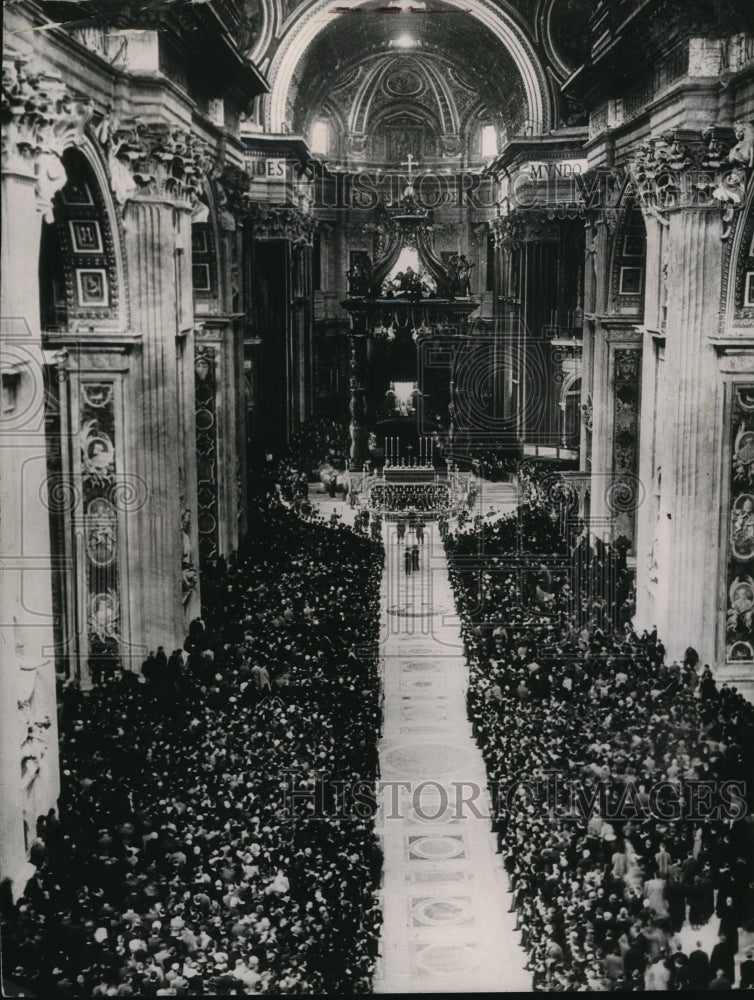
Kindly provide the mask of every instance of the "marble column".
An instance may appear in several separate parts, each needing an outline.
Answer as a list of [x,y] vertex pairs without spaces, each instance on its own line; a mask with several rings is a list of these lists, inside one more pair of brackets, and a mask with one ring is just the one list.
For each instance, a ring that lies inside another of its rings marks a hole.
[[4,52],[4,98],[9,98],[3,116],[1,198],[2,206],[0,301],[0,371],[2,378],[2,407],[0,411],[0,549],[4,557],[0,591],[0,647],[3,653],[0,674],[0,879],[9,878],[14,895],[21,891],[31,869],[27,861],[27,848],[35,836],[36,816],[56,806],[59,788],[51,562],[45,428],[45,402],[38,279],[42,217],[51,218],[53,196],[66,181],[60,156],[62,135],[68,128],[80,134],[85,118],[79,108],[64,102],[62,88],[53,77],[31,72],[22,57]]
[[639,476],[643,497],[637,511],[636,576],[636,611],[633,622],[638,630],[652,630],[666,595],[658,585],[667,517],[662,522],[659,515],[659,490],[663,478],[658,456],[658,448],[664,433],[660,413],[666,393],[664,379],[665,327],[667,300],[667,273],[668,227],[666,221],[651,217],[646,219],[646,280],[644,300],[641,431],[639,445]]
[[713,210],[688,209],[669,214],[669,257],[665,383],[667,387],[658,416],[658,463],[663,467],[659,517],[667,523],[667,545],[660,587],[668,597],[656,623],[670,658],[680,658],[689,645],[697,650],[703,662],[713,662],[715,651],[716,599],[720,553],[718,539],[722,438],[722,385],[710,336],[715,329],[718,317],[722,246],[720,214]]
[[196,477],[192,443],[195,434],[194,413],[179,397],[180,367],[193,363],[193,312],[191,270],[191,210],[207,163],[203,151],[191,136],[138,123],[129,123],[116,135],[117,155],[110,160],[116,196],[123,207],[123,215],[132,325],[142,336],[131,389],[131,468],[145,486],[147,501],[128,518],[130,606],[132,632],[137,641],[131,652],[131,669],[138,669],[144,654],[162,644],[168,651],[184,643],[183,595],[184,525],[198,521],[193,491],[182,492],[180,483]]

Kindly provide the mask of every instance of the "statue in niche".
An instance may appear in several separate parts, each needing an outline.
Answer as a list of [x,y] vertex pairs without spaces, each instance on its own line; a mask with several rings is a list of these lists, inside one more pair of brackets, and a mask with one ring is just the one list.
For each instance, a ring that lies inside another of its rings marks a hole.
[[252,49],[259,35],[261,29],[262,15],[260,0],[243,0],[243,17],[238,28],[239,34],[237,38],[238,49],[243,55],[248,55]]
[[754,483],[754,432],[746,430],[745,425],[742,423],[735,441],[733,461],[735,480],[739,482]]
[[351,254],[351,265],[346,274],[348,282],[348,294],[353,297],[365,297],[370,294],[372,279],[372,264],[370,256],[365,252],[356,252]]
[[117,546],[117,515],[112,505],[106,498],[97,497],[89,502],[86,512],[86,548],[90,561],[95,565],[101,567],[109,566],[115,557]]
[[197,584],[198,579],[193,560],[193,551],[190,534],[191,530],[191,513],[189,508],[185,507],[182,512],[181,519],[182,545],[182,581],[183,603],[186,604]]
[[448,263],[448,267],[450,296],[453,298],[471,296],[471,270],[475,265],[469,261],[465,254],[459,253],[452,256]]
[[754,615],[754,581],[751,576],[735,578],[729,589],[729,600],[730,604],[727,614],[727,631],[736,633],[739,638],[743,635],[750,634],[752,629],[752,619]]
[[730,150],[729,159],[731,163],[738,164],[748,169],[754,168],[754,123],[741,121],[734,123],[734,131],[738,143]]
[[112,588],[107,588],[107,590],[91,595],[89,607],[89,629],[91,634],[103,642],[108,639],[114,639],[120,642],[119,631],[119,600],[116,591]]
[[85,422],[80,431],[80,438],[81,456],[85,477],[96,483],[106,483],[111,480],[115,465],[115,451],[114,446],[108,434],[100,430],[96,420],[90,420]]
[[561,115],[561,123],[567,127],[574,127],[586,125],[588,121],[588,117],[585,105],[582,101],[561,95],[560,107]]
[[742,494],[736,498],[731,513],[731,544],[734,557],[740,561],[747,561],[754,557],[754,494]]

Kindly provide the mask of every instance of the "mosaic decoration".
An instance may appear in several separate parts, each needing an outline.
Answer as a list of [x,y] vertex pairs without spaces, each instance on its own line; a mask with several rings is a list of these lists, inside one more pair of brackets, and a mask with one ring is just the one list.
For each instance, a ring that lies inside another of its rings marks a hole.
[[55,222],[64,263],[66,310],[69,323],[113,320],[118,316],[119,292],[115,246],[118,235],[112,232],[103,196],[90,167],[83,157],[75,156],[66,161],[67,183],[55,200]]
[[412,721],[416,720],[431,721],[447,721],[447,712],[443,706],[432,703],[422,702],[401,705],[401,716],[404,721]]
[[218,555],[217,513],[217,441],[216,418],[216,354],[214,346],[197,345],[195,349],[195,406],[197,473],[198,526],[200,566]]
[[383,772],[400,773],[401,778],[419,774],[431,774],[438,778],[472,765],[472,754],[469,748],[435,743],[418,743],[413,745],[396,747],[386,752]]
[[613,443],[613,480],[607,500],[609,509],[614,518],[614,540],[623,536],[630,541],[633,549],[635,544],[636,522],[636,510],[639,502],[638,463],[640,383],[641,375],[641,349],[616,349],[614,356],[614,420]]
[[643,315],[646,243],[646,231],[640,210],[632,200],[627,203],[614,243],[611,272],[611,308],[616,314]]
[[473,874],[468,871],[455,869],[451,869],[446,871],[423,871],[409,872],[405,875],[406,882],[417,884],[433,884],[451,882],[469,882],[473,880]]
[[79,439],[84,521],[84,543],[86,559],[84,602],[87,614],[87,628],[90,658],[113,662],[119,659],[121,645],[121,612],[118,561],[118,529],[117,504],[122,485],[116,479],[115,414],[115,383],[108,381],[81,381],[80,386]]
[[417,972],[427,975],[445,977],[452,975],[461,975],[470,971],[479,963],[479,953],[477,944],[433,944],[416,943],[415,948],[415,962],[417,967]]
[[462,835],[449,835],[417,835],[408,837],[408,855],[410,860],[439,861],[464,859],[466,856],[464,843]]
[[446,687],[444,675],[438,673],[435,677],[427,677],[409,675],[400,679],[400,691],[410,693],[420,697],[434,696],[441,691],[445,691]]
[[754,385],[735,385],[733,395],[730,431],[731,439],[731,465],[729,473],[730,497],[727,532],[728,538],[725,627],[726,641],[726,662],[754,662]]
[[463,809],[459,810],[456,804],[452,799],[452,791],[447,792],[448,804],[443,807],[443,803],[439,795],[433,797],[421,795],[418,809],[410,808],[408,811],[407,820],[413,823],[424,825],[457,825],[468,818]]
[[216,252],[212,227],[205,223],[194,223],[191,230],[192,246],[192,282],[195,299],[204,300],[209,299],[217,295]]
[[412,900],[411,913],[413,926],[427,927],[470,925],[474,923],[472,906],[470,897],[431,897]]
[[450,613],[450,609],[446,606],[438,606],[431,602],[423,602],[415,604],[407,601],[406,603],[394,605],[388,609],[388,614],[403,617],[429,617],[440,614],[446,614]]
[[736,262],[734,301],[735,318],[737,325],[748,326],[754,325],[754,206],[749,211],[745,220],[738,258]]

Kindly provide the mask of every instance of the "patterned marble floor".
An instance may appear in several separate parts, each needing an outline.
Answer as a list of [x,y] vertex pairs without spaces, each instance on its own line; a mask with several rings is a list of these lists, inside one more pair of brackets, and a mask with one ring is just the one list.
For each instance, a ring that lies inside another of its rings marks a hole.
[[394,525],[388,525],[385,540],[387,555],[382,594],[384,723],[380,754],[383,788],[377,821],[385,852],[383,899],[384,922],[375,993],[451,992],[531,990],[531,973],[524,971],[505,876],[490,827],[483,760],[472,738],[465,708],[466,669],[445,558],[435,524],[428,526],[420,573],[404,574],[403,545],[398,545]]

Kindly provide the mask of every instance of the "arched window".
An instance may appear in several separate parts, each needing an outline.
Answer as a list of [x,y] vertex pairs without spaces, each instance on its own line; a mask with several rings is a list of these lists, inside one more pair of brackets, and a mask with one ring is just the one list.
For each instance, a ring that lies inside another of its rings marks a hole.
[[483,125],[481,131],[481,154],[483,158],[493,157],[497,155],[498,151],[498,144],[497,131],[495,125]]
[[327,121],[319,120],[314,123],[312,131],[311,147],[314,154],[327,155],[329,147],[329,125]]

